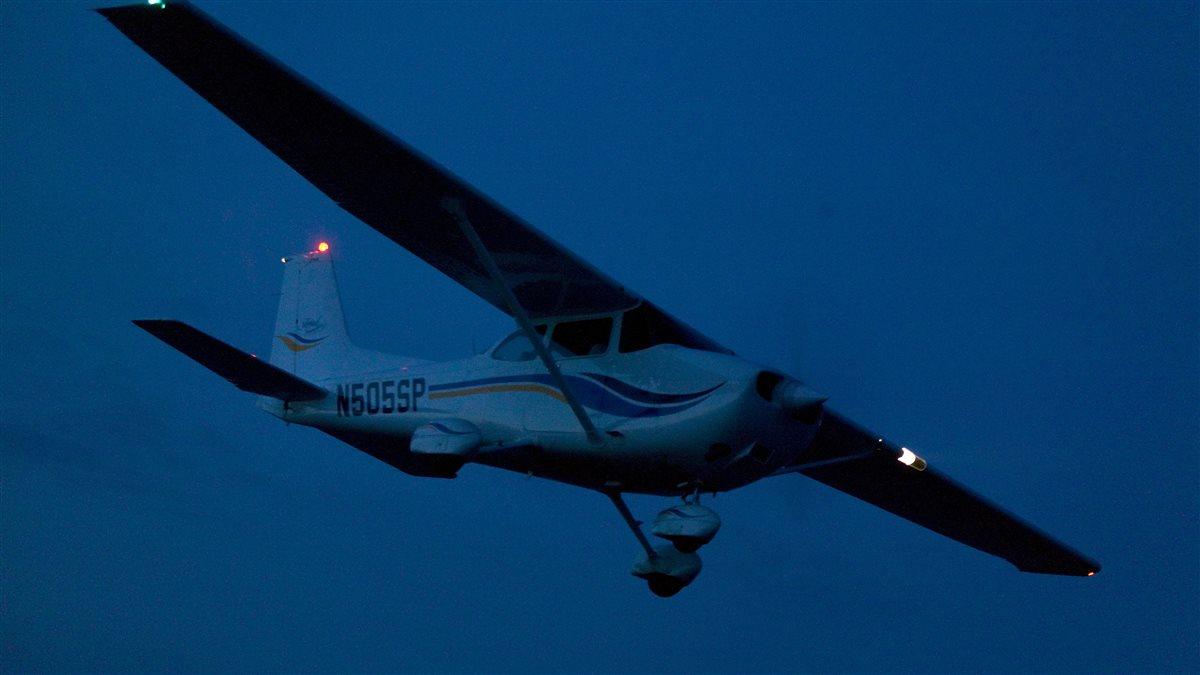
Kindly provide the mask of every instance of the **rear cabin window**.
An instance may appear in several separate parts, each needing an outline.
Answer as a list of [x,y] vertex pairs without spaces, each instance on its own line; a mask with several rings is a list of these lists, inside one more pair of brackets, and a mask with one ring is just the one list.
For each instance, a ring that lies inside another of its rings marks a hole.
[[557,355],[563,357],[591,356],[604,354],[608,350],[613,324],[611,316],[602,318],[558,323],[551,334],[551,349]]
[[[493,351],[492,356],[495,360],[514,362],[533,360],[537,355],[534,347],[522,331],[517,331],[505,339]],[[546,330],[546,325],[539,325],[535,327],[539,334],[544,334]]]

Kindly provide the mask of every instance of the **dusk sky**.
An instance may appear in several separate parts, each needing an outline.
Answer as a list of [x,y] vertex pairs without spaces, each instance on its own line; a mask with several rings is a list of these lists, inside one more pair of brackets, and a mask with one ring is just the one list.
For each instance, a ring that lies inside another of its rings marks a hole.
[[[243,393],[129,324],[133,318],[179,318],[252,353],[268,352],[285,256],[331,241],[350,332],[362,346],[436,360],[480,351],[513,329],[513,321],[340,209],[92,12],[94,2],[0,3],[0,670],[798,671],[1200,671],[1200,24],[1196,2],[849,4],[728,3],[196,3],[209,13],[621,281],[739,354],[802,377],[851,418],[915,450],[946,473],[1103,564],[1094,579],[1031,575],[798,475],[775,477],[707,501],[724,520],[696,582],[670,601],[654,597],[628,571],[640,549],[608,501],[594,492],[472,465],[451,482],[410,477],[314,430],[280,424]],[[645,520],[674,500],[632,496],[630,506]]]

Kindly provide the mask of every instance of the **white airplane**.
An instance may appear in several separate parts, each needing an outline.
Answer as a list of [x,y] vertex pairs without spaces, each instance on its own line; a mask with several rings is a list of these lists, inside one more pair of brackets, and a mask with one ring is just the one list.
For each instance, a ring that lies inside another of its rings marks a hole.
[[[516,320],[516,330],[482,355],[437,363],[358,348],[347,336],[328,244],[284,259],[284,285],[268,364],[177,320],[141,320],[134,323],[247,392],[259,394],[259,405],[285,422],[316,428],[413,476],[453,478],[466,463],[483,464],[596,490],[610,498],[644,551],[632,570],[658,596],[672,596],[695,579],[702,566],[696,550],[710,541],[721,525],[717,514],[699,501],[701,494],[729,491],[767,477],[797,472],[1030,572],[1091,577],[1101,566],[956,484],[911,451],[867,430],[825,406],[826,399],[795,378],[743,359],[626,288],[188,4],[150,3],[97,10],[122,33],[353,216],[415,254]],[[660,512],[649,531],[666,542],[654,547],[621,497],[625,492],[669,496],[682,501]]]

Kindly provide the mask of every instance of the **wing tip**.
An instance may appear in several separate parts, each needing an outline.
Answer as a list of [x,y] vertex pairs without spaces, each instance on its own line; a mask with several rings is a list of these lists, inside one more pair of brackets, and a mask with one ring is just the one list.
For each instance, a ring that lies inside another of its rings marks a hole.
[[135,11],[145,11],[146,8],[154,8],[155,6],[145,3],[131,4],[108,6],[94,7],[90,9],[110,21]]
[[1030,564],[1026,561],[1010,561],[1019,571],[1027,573],[1083,577],[1093,577],[1103,569],[1101,564],[1082,557],[1080,559],[1071,561],[1064,564]]

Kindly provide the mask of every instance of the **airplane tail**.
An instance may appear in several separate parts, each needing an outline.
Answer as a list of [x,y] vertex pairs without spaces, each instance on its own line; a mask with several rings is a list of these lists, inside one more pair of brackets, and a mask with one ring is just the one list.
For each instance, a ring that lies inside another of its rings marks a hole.
[[269,363],[309,381],[336,376],[355,360],[356,350],[350,341],[346,328],[330,252],[327,245],[322,244],[319,250],[284,258],[285,272]]

